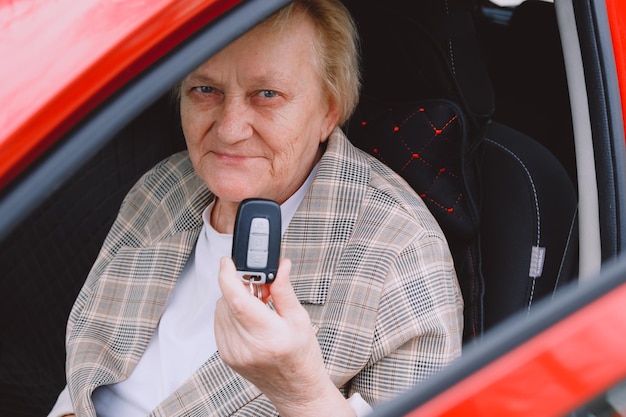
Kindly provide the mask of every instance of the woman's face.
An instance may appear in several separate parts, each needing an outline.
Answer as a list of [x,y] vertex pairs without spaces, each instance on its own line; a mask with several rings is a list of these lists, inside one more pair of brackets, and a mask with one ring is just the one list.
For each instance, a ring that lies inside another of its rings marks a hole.
[[296,18],[283,31],[271,32],[258,29],[243,36],[203,64],[183,81],[181,91],[181,115],[183,129],[192,162],[196,171],[222,203],[237,203],[246,198],[268,198],[282,203],[299,188],[320,156],[320,144],[326,140],[338,120],[337,113],[324,92],[315,57],[313,45],[314,31],[312,24],[305,18]]

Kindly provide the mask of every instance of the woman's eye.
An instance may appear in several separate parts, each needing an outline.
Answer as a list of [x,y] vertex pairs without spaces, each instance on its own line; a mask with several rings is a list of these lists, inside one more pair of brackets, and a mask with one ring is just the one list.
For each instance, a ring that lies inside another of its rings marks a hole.
[[260,95],[265,98],[271,98],[279,96],[277,95],[279,94],[275,91],[271,90],[263,90],[259,92]]
[[213,87],[207,86],[200,86],[192,88],[196,91],[200,93],[207,94],[211,93],[215,91]]

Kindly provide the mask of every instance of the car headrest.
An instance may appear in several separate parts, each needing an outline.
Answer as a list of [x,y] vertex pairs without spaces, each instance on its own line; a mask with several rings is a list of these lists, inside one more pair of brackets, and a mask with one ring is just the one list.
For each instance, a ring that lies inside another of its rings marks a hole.
[[410,101],[418,99],[446,98],[466,106],[466,111],[482,125],[491,118],[494,108],[494,93],[479,48],[471,13],[471,6],[467,0],[438,0],[416,2],[411,0],[388,0],[384,5],[352,0],[346,0],[347,4],[357,22],[362,41],[362,59],[365,70],[363,94],[390,101]]

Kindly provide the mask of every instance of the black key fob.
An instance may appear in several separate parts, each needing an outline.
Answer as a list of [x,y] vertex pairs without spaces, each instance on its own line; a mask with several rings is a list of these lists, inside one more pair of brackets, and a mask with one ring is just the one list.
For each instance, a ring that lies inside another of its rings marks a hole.
[[246,199],[240,203],[238,208],[233,239],[232,256],[240,278],[246,283],[261,284],[272,283],[276,276],[280,255],[281,231],[281,212],[278,203],[265,199]]

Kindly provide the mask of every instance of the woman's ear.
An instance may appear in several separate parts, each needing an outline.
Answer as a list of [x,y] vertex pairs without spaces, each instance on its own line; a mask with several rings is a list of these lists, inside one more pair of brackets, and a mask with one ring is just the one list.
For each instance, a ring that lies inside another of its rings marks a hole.
[[321,134],[320,143],[325,142],[328,138],[330,134],[337,125],[339,120],[339,112],[337,104],[334,100],[329,100],[328,110],[324,118],[321,128],[322,129]]

